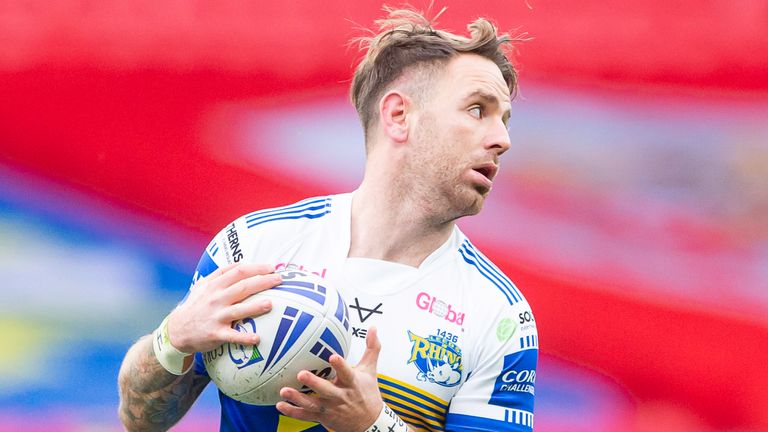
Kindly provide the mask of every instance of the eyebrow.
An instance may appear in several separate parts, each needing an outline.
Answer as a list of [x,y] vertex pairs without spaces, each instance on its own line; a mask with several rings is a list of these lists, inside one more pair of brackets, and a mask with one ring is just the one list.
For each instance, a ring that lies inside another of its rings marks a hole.
[[484,90],[478,90],[473,91],[467,95],[464,99],[480,98],[487,102],[498,103],[498,98],[494,95]]

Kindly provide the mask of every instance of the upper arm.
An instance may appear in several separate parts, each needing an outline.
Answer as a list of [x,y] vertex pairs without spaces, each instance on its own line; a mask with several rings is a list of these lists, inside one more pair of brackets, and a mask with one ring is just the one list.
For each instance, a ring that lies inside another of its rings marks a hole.
[[538,339],[535,324],[525,323],[525,314],[515,313],[514,329],[508,336],[511,318],[497,318],[482,341],[480,350],[481,356],[465,382],[453,398],[446,419],[446,430],[531,431],[533,426],[535,382],[538,354]]

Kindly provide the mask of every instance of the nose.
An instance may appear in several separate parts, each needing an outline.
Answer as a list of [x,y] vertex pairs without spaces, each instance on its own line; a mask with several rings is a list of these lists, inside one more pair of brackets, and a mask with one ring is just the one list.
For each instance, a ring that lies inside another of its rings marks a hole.
[[501,119],[500,121],[493,122],[493,126],[489,134],[487,141],[486,148],[495,152],[497,156],[499,156],[506,152],[511,146],[510,136],[507,127]]

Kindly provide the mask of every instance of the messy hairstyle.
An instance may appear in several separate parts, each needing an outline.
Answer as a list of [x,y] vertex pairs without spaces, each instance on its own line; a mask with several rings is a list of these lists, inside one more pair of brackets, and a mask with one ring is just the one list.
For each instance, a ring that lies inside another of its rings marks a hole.
[[[470,53],[479,55],[493,61],[499,68],[512,96],[517,93],[517,72],[511,63],[504,48],[507,43],[512,50],[511,42],[522,40],[518,38],[513,39],[507,34],[497,35],[496,27],[486,19],[480,18],[468,25],[471,37],[467,38],[442,30],[437,30],[432,27],[433,21],[426,18],[423,13],[408,9],[395,9],[384,6],[387,18],[376,21],[379,33],[354,39],[366,53],[355,70],[350,91],[351,100],[357,111],[366,136],[366,146],[368,146],[368,132],[377,120],[377,109],[379,100],[386,92],[391,84],[407,73],[424,69],[434,72],[459,54]],[[434,77],[435,73],[426,73],[423,77]],[[442,13],[444,8],[435,18]]]

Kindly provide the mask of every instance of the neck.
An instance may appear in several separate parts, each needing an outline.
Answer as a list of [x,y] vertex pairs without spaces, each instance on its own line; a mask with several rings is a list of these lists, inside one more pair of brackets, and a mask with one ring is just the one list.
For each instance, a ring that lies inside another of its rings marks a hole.
[[417,196],[391,182],[376,182],[365,179],[355,194],[352,203],[351,239],[349,257],[364,257],[394,262],[417,267],[449,238],[454,228],[454,220],[440,220],[429,207]]

